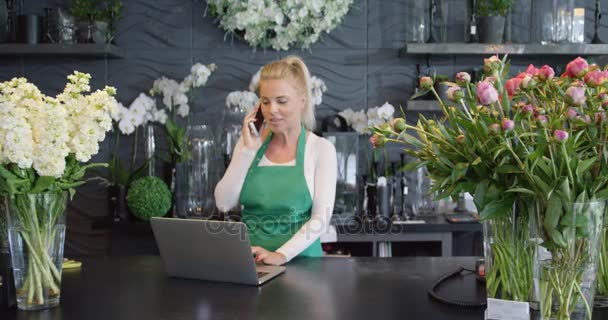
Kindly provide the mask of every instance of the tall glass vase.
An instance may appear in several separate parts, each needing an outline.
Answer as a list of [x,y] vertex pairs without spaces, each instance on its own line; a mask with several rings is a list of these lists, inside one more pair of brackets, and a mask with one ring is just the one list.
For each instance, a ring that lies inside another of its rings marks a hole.
[[[603,217],[606,205],[604,201],[573,203],[560,220],[559,227],[554,229],[553,235],[547,234],[546,229],[542,222],[547,222],[542,218],[537,218],[537,226],[543,226],[540,233],[549,245],[541,244],[544,249],[539,249],[538,260],[538,291],[540,299],[540,305],[541,319],[554,319],[559,320],[582,319],[591,320],[596,282],[598,255],[603,224]],[[560,232],[559,236],[554,232]],[[545,254],[540,254],[544,250]]]
[[530,301],[532,290],[534,251],[535,247],[531,241],[530,232],[530,215],[528,210],[520,203],[514,207],[513,211],[501,217],[484,221],[483,226],[485,267],[487,294],[488,298],[527,302]]
[[595,299],[597,307],[608,307],[608,210],[604,211],[603,227],[602,232],[600,236],[600,247],[598,257],[598,262],[597,269],[598,267],[597,280],[596,295]]
[[60,292],[63,254],[65,234],[65,211],[67,206],[68,192],[45,192],[32,194],[18,194],[8,200],[8,229],[11,257],[15,287],[17,291],[17,304],[19,309],[26,310],[33,310],[49,308],[58,305],[60,301]]
[[189,216],[194,216],[209,219],[214,218],[217,213],[215,206],[214,195],[214,189],[216,184],[219,180],[219,175],[224,162],[215,142],[213,131],[211,127],[204,125],[195,125],[188,128],[188,148],[191,153],[191,157],[187,164],[188,181],[187,202],[187,211]]

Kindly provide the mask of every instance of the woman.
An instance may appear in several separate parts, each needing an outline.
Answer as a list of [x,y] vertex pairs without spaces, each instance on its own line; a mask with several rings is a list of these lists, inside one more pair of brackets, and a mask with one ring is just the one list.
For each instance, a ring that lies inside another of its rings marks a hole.
[[[319,236],[327,231],[334,204],[337,168],[336,152],[332,143],[311,133],[315,123],[308,70],[301,58],[290,56],[262,67],[258,91],[261,103],[244,118],[242,134],[234,150],[232,160],[224,176],[215,188],[215,199],[219,210],[226,212],[240,203],[242,207],[242,220],[247,225],[253,253],[257,262],[273,265],[281,265],[298,256],[321,257],[322,253]],[[258,137],[249,130],[249,123],[255,120],[260,107],[266,125]]]

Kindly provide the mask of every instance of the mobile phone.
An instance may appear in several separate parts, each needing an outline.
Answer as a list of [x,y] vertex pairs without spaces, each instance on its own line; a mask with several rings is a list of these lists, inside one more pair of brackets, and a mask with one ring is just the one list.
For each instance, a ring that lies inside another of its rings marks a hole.
[[261,106],[258,106],[258,109],[255,118],[257,119],[256,120],[249,123],[249,128],[251,129],[252,133],[258,136],[262,127],[264,120],[263,114],[261,108]]

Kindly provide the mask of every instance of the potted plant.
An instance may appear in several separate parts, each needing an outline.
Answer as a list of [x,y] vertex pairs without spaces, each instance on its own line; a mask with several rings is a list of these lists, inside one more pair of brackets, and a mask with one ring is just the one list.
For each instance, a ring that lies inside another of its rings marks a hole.
[[97,0],[72,0],[70,12],[74,17],[77,21],[77,41],[80,43],[93,43],[93,38],[94,23],[99,14],[97,7]]
[[513,0],[477,0],[475,7],[475,13],[477,17],[479,33],[479,38],[481,43],[502,43],[506,18],[505,18],[508,12],[511,8],[513,4]]
[[104,0],[98,18],[95,22],[94,42],[99,43],[112,43],[115,36],[116,30],[116,25],[118,20],[120,20],[122,13],[123,4],[121,0]]

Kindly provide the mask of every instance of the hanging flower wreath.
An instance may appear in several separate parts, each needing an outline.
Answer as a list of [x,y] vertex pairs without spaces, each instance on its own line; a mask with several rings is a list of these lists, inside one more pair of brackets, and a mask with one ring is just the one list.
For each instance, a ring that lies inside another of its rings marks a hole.
[[207,11],[217,18],[221,27],[225,30],[242,38],[252,46],[266,48],[271,47],[276,50],[287,50],[291,47],[296,46],[302,48],[308,48],[319,39],[322,32],[328,33],[340,23],[353,1],[348,0],[222,0],[207,0]]

